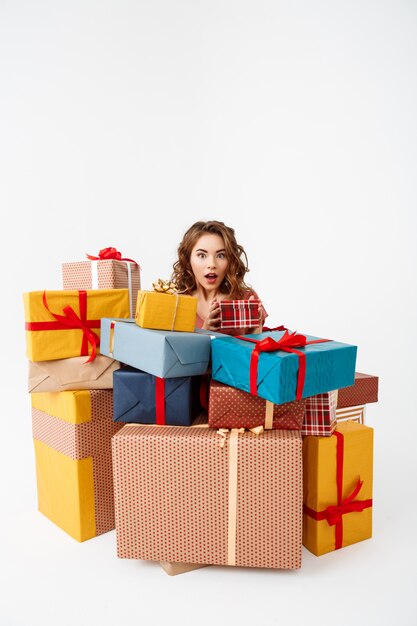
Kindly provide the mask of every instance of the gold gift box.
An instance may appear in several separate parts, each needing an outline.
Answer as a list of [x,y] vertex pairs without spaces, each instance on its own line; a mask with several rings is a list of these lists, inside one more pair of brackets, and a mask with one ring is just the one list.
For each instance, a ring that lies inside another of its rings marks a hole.
[[110,289],[108,290],[66,291],[36,291],[23,294],[25,314],[26,342],[26,354],[30,361],[43,361],[80,356],[87,356],[92,353],[92,335],[98,344],[100,332],[100,319],[106,317],[129,318],[129,294],[127,289]]
[[[373,429],[355,422],[347,421],[338,424],[335,432],[331,437],[317,436],[306,436],[303,440],[303,469],[304,479],[303,500],[304,504],[303,525],[303,544],[314,554],[318,556],[372,537],[372,491],[373,469]],[[338,475],[341,487],[338,491]]]
[[190,332],[194,332],[197,312],[197,299],[191,296],[176,294],[163,293],[154,291],[139,291],[137,301],[135,321],[142,328],[161,330]]
[[113,480],[111,458],[111,437],[123,426],[112,421],[113,409],[113,394],[111,390],[84,390],[50,393],[42,393],[32,394],[32,421],[36,466],[38,501],[38,510],[72,537],[81,542],[114,529],[114,513]]

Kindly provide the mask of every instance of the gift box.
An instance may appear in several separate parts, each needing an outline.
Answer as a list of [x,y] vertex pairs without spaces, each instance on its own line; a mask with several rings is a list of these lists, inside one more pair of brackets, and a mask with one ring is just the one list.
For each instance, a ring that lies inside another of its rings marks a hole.
[[143,559],[181,563],[232,565],[253,567],[295,569],[301,566],[302,470],[302,447],[300,431],[268,430],[259,435],[235,429],[221,433],[204,425],[187,427],[126,425],[112,440],[115,493],[117,551],[120,558]]
[[212,378],[216,380],[263,398],[277,404],[286,403],[344,387],[353,383],[357,350],[356,346],[289,332],[285,330],[236,337],[226,336],[212,338]]
[[306,407],[303,426],[301,431],[302,435],[329,436],[332,434],[336,427],[337,420],[336,409],[338,395],[338,391],[332,391],[327,393],[314,396],[306,399]]
[[212,380],[209,389],[209,398],[208,421],[210,428],[254,428],[260,426],[267,428],[297,430],[301,429],[304,419],[306,399],[280,405],[276,405],[259,397],[253,396],[246,392]]
[[100,318],[112,316],[122,318],[127,318],[129,314],[129,295],[126,289],[118,290],[68,291],[36,291],[23,294],[25,311],[26,351],[28,358],[32,361],[42,361],[90,355],[92,359],[99,350]]
[[350,421],[354,421],[360,424],[365,424],[365,406],[353,406],[355,407],[336,408],[336,417],[337,423],[343,421],[349,420]]
[[129,260],[104,259],[98,258],[95,260],[89,260],[74,262],[62,263],[62,270],[63,286],[64,290],[128,289],[130,303],[128,317],[133,318],[136,308],[137,294],[140,289],[141,284],[140,277],[140,267],[136,262]]
[[373,466],[373,429],[355,422],[347,421],[337,425],[337,430],[329,437],[306,436],[303,441],[304,486],[303,543],[313,554],[318,556],[363,540],[372,537],[372,488]]
[[260,323],[258,307],[260,302],[259,298],[254,300],[223,300],[219,302],[220,308],[220,329],[251,328],[258,327]]
[[114,529],[114,505],[111,454],[111,437],[123,426],[112,421],[113,398],[111,390],[84,390],[55,393],[44,393],[32,394],[32,418],[35,453],[39,511],[72,537],[81,542]]
[[142,328],[161,330],[189,332],[193,332],[195,327],[197,310],[197,299],[191,296],[189,296],[152,291],[140,291],[138,295],[135,321]]
[[354,385],[339,390],[337,408],[351,407],[353,406],[376,402],[378,401],[378,384],[379,380],[377,376],[369,375],[356,372],[355,375]]
[[158,424],[164,424],[189,426],[201,411],[200,397],[201,377],[197,376],[171,378],[163,379],[128,366],[114,372],[114,420],[127,423]]
[[86,357],[75,357],[64,359],[36,362],[29,361],[28,374],[28,391],[32,393],[43,392],[57,392],[69,390],[98,389],[113,389],[113,372],[120,367],[120,363],[103,355],[97,355],[93,361],[86,363]]
[[210,356],[211,338],[209,334],[181,332],[160,331],[140,328],[133,320],[102,319],[101,326],[101,352],[123,363],[161,378],[167,378],[200,375],[206,372]]

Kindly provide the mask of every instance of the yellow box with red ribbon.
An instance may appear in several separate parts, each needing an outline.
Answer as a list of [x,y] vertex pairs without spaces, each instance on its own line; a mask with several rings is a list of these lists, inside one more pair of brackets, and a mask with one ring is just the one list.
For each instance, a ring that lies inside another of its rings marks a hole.
[[196,320],[197,308],[197,299],[191,296],[183,295],[176,293],[149,291],[139,291],[137,300],[136,317],[135,315],[136,322],[141,328],[173,331],[194,332]]
[[332,436],[306,436],[303,440],[303,471],[304,479],[303,500],[304,504],[303,523],[303,544],[314,554],[318,556],[372,537],[372,493],[373,471],[373,429],[362,424],[347,421],[339,424]]
[[128,289],[110,289],[108,290],[40,291],[30,292],[23,294],[25,311],[26,351],[28,358],[32,361],[44,361],[79,356],[86,356],[88,360],[93,359],[99,351],[100,320],[104,317],[129,318],[129,294]]

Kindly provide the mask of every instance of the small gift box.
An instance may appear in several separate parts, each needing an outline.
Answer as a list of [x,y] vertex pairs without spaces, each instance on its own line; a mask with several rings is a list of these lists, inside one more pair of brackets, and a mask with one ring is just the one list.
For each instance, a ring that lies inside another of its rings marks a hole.
[[355,380],[353,385],[339,390],[337,408],[351,407],[364,404],[373,403],[378,401],[378,377],[376,376],[364,374],[357,372],[355,374]]
[[102,353],[130,366],[161,378],[169,378],[200,375],[207,371],[210,356],[211,340],[210,334],[174,332],[145,329],[140,327],[132,320],[108,319],[104,318],[101,322],[101,343],[100,348]]
[[306,436],[303,441],[304,494],[303,543],[311,552],[318,556],[363,540],[372,537],[372,487],[373,465],[373,429],[355,422],[347,421],[339,424],[331,437]]
[[285,430],[269,430],[257,435],[252,432],[235,429],[225,432],[209,428],[205,425],[185,427],[136,425],[130,424],[123,427],[112,440],[115,493],[117,552],[120,558],[143,559],[193,564],[210,564],[270,568],[295,569],[301,567],[302,481],[302,443],[299,431]]
[[228,336],[216,336],[212,341],[212,378],[270,401],[276,404],[286,403],[344,387],[353,384],[357,347],[330,340],[292,333],[287,330],[234,337]]
[[140,291],[138,295],[135,321],[142,328],[173,331],[194,332],[197,312],[197,299],[191,296],[187,296],[174,293],[151,291]]
[[127,288],[114,290],[70,291],[36,291],[23,294],[25,313],[26,345],[27,357],[32,361],[42,361],[81,356],[90,356],[91,361],[99,351],[100,318],[113,316],[126,319],[129,314],[129,297]]
[[259,298],[254,300],[223,300],[219,302],[220,308],[220,317],[221,321],[220,325],[220,329],[250,328],[256,328],[260,323],[258,307],[260,302]]
[[88,260],[62,263],[63,289],[68,290],[126,289],[129,293],[129,317],[133,317],[136,309],[137,294],[141,287],[140,274],[140,267],[136,261],[122,257],[121,253],[114,248],[109,247],[101,250],[97,256],[87,255]]
[[47,361],[35,362],[29,361],[28,391],[32,393],[39,392],[57,392],[69,390],[98,389],[113,389],[113,372],[120,367],[120,363],[102,355],[97,355],[92,362],[86,363],[86,357],[76,357]]
[[192,376],[172,378],[160,378],[131,367],[124,367],[114,373],[114,420],[127,423],[161,424],[190,426],[201,410],[200,397],[200,391],[202,379],[198,376]]
[[277,405],[243,391],[212,380],[209,389],[209,399],[208,422],[211,428],[254,428],[262,425],[267,429],[280,429],[299,430],[303,426],[306,399]]
[[89,391],[67,391],[59,393],[42,393],[32,394],[32,418],[35,453],[39,511],[76,540],[83,541],[114,529],[114,514],[113,481],[111,457],[111,437],[123,426],[112,421],[113,401],[111,390],[91,390]]
[[306,399],[306,407],[303,426],[301,431],[302,435],[329,436],[333,433],[337,423],[336,408],[338,394],[337,390],[326,393],[317,395]]

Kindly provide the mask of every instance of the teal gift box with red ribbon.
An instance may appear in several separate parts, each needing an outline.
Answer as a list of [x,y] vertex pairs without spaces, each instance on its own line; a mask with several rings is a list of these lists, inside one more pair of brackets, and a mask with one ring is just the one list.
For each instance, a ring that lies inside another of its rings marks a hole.
[[332,340],[291,332],[286,329],[235,337],[227,336],[221,337],[217,335],[212,341],[212,378],[216,380],[263,398],[277,404],[286,403],[352,385],[354,381],[357,347]]

